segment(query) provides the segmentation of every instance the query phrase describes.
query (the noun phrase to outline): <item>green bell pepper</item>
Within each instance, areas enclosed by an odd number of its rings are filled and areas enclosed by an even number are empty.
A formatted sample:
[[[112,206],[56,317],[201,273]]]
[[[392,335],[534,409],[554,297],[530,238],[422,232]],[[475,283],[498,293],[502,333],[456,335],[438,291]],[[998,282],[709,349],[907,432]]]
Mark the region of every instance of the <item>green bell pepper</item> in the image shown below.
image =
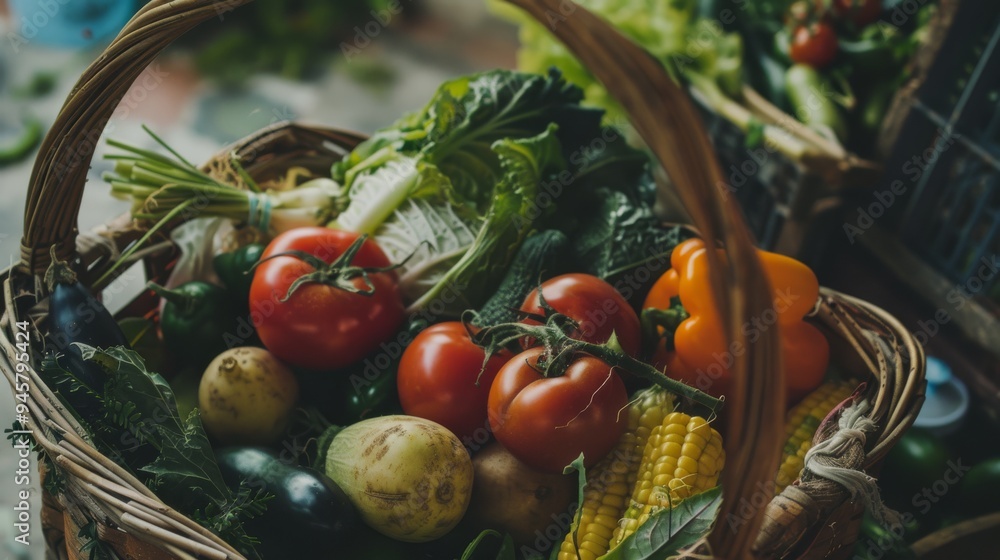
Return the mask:
[[[182,364],[204,369],[213,358],[228,349],[227,335],[233,336],[235,329],[235,316],[227,293],[223,288],[201,281],[190,281],[171,290],[152,283],[147,286],[165,300],[160,319],[160,325],[166,347]]]
[[[253,277],[252,271],[264,252],[265,246],[261,244],[250,244],[233,251],[219,254],[213,258],[213,267],[216,273],[227,289],[236,309],[242,311],[249,307],[249,295]]]

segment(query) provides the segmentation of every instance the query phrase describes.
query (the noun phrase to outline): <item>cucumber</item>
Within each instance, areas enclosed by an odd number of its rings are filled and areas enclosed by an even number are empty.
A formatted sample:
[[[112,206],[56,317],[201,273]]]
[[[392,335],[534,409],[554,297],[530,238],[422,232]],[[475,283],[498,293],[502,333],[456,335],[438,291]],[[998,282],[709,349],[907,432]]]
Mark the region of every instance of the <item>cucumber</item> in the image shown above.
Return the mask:
[[[265,559],[290,558],[334,558],[353,537],[356,528],[359,524],[356,510],[343,490],[325,475],[312,469],[284,461],[269,450],[253,447],[230,447],[218,451],[216,456],[219,468],[227,485],[235,492],[243,482],[252,490],[262,490],[271,496],[265,512],[245,522],[248,533],[260,540],[256,547]]]
[[[479,311],[479,316],[476,322],[478,326],[485,327],[507,322],[512,322],[518,319],[517,312],[527,295],[544,280],[569,271],[571,264],[572,247],[566,235],[557,230],[544,230],[527,238],[522,244],[495,294],[487,301]]]
[[[829,127],[840,141],[844,141],[847,136],[847,127],[834,101],[830,96],[831,87],[816,70],[804,64],[796,64],[787,69],[785,77],[787,94],[795,115],[806,125],[816,127],[817,125]]]

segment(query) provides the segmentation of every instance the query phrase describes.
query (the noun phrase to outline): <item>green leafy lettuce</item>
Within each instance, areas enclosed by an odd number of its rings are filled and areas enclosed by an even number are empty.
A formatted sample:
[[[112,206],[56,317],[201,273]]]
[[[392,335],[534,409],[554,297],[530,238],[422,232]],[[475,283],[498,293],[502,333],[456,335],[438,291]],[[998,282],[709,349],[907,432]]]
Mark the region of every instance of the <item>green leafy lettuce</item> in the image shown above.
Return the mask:
[[[405,262],[399,271],[401,287],[413,310],[433,306],[435,314],[458,315],[465,309],[477,307],[491,294],[524,238],[531,232],[538,218],[550,214],[553,209],[539,202],[541,185],[563,171],[574,177],[570,156],[579,153],[578,144],[599,136],[601,111],[581,107],[582,91],[566,83],[558,72],[538,75],[499,70],[446,81],[424,109],[373,135],[332,168],[333,178],[345,186],[347,202],[333,226],[371,234],[394,262]],[[574,157],[582,165],[588,160]]]
[[[739,34],[726,32],[712,19],[699,18],[699,0],[578,0],[578,4],[607,20],[618,30],[665,63],[669,63],[687,76],[708,77],[702,85],[718,85],[721,90],[732,96],[738,95],[742,82],[742,42]],[[524,71],[537,72],[553,67],[559,68],[571,82],[584,88],[587,103],[606,109],[611,122],[622,123],[626,120],[624,111],[592,74],[562,43],[551,34],[550,29],[573,14],[549,13],[548,22],[540,23],[523,12],[497,0],[491,0],[490,5],[497,13],[518,23],[521,47],[518,54],[518,67]]]

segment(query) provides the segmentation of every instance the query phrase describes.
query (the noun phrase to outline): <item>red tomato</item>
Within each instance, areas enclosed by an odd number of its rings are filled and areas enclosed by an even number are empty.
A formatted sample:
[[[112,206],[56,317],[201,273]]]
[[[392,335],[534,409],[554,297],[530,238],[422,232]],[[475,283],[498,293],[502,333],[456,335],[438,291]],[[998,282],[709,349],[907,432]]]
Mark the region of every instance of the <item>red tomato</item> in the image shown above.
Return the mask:
[[[326,370],[342,368],[358,361],[394,335],[403,321],[404,308],[394,272],[373,272],[368,274],[373,292],[369,295],[354,293],[332,284],[337,275],[302,284],[283,302],[293,282],[318,270],[303,259],[292,256],[269,257],[290,251],[303,251],[328,264],[332,263],[359,239],[359,234],[320,227],[305,227],[290,230],[277,236],[266,248],[254,275],[250,293],[250,306],[259,318],[255,323],[259,337],[269,351],[286,363],[312,370]],[[366,240],[348,265],[352,267],[377,268],[388,267],[391,263],[374,241]],[[346,281],[361,291],[370,288],[360,276]]]
[[[479,375],[485,358],[485,351],[471,341],[462,322],[446,322],[431,326],[418,334],[404,352],[398,369],[397,384],[400,402],[405,413],[434,421],[448,428],[470,448],[473,442],[482,445],[488,440],[487,407],[490,388],[497,373],[510,356],[499,355],[491,357],[480,379]]]
[[[882,11],[882,5],[881,0],[833,0],[833,10],[838,18],[852,21],[859,29],[872,23],[878,19]]]
[[[593,465],[613,449],[626,427],[628,396],[622,380],[605,362],[590,356],[581,356],[573,361],[562,376],[547,378],[536,370],[537,360],[545,349],[539,347],[526,350],[506,363],[497,375],[489,394],[489,423],[497,440],[516,457],[529,466],[543,472],[559,473],[583,452],[586,466]]]
[[[794,29],[791,40],[789,56],[795,62],[809,65],[817,69],[824,67],[835,59],[838,49],[838,40],[836,34],[830,25],[824,22],[818,22],[808,26],[800,25]]]
[[[541,285],[542,294],[547,305],[578,322],[580,326],[576,338],[598,344],[606,342],[614,331],[624,351],[631,356],[637,356],[641,349],[641,331],[638,316],[625,299],[609,284],[600,278],[586,274],[574,273],[552,278]],[[529,294],[520,309],[530,313],[544,315],[537,289]]]

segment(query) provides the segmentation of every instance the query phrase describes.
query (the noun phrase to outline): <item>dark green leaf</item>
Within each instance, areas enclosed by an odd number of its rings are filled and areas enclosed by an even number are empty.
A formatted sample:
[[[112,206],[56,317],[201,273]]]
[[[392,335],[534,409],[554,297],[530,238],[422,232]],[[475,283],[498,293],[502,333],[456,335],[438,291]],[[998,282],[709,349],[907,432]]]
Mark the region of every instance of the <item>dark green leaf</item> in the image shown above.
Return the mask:
[[[96,522],[92,520],[82,526],[76,535],[80,541],[84,541],[80,549],[81,554],[87,554],[88,560],[111,560],[116,557],[113,551],[108,544],[101,540],[98,535]]]
[[[586,272],[606,279],[639,266],[647,266],[652,277],[669,267],[669,256],[673,249],[684,237],[683,231],[676,227],[666,228],[648,206],[637,203],[625,193],[608,189],[601,189],[594,193],[589,218],[576,234],[575,250],[578,260],[586,265]]]
[[[502,540],[501,548],[497,556],[497,560],[516,560],[515,546],[512,538],[509,534],[505,534],[503,541]]]
[[[694,543],[706,535],[713,525],[722,501],[721,487],[716,487],[686,499],[674,508],[665,508],[651,515],[636,531],[608,553],[600,560],[659,560],[678,553],[681,549]]]
[[[576,169],[572,188],[579,190],[606,187],[627,192],[634,196],[639,196],[638,187],[645,186],[642,179],[649,162],[649,157],[643,152],[636,149],[629,145],[624,133],[611,127],[604,127],[596,137],[584,137],[584,144],[577,146],[581,140],[576,139],[575,143],[565,147],[571,152],[568,158],[570,165]],[[653,200],[643,198],[643,202],[651,205]]]
[[[509,534],[500,535],[502,534],[496,530],[488,529],[481,532],[466,548],[460,560],[473,560],[476,558],[481,546],[487,537],[493,537],[501,539],[501,545],[495,560],[517,560],[513,540]]]
[[[528,138],[499,140],[491,146],[501,164],[503,175],[495,187],[491,206],[473,241],[444,275],[434,278],[434,284],[413,305],[419,309],[447,291],[459,291],[461,298],[452,297],[453,302],[446,311],[457,317],[465,309],[479,307],[496,287],[524,239],[532,230],[537,211],[536,195],[540,181],[554,170],[565,165],[552,126],[539,135]]]

